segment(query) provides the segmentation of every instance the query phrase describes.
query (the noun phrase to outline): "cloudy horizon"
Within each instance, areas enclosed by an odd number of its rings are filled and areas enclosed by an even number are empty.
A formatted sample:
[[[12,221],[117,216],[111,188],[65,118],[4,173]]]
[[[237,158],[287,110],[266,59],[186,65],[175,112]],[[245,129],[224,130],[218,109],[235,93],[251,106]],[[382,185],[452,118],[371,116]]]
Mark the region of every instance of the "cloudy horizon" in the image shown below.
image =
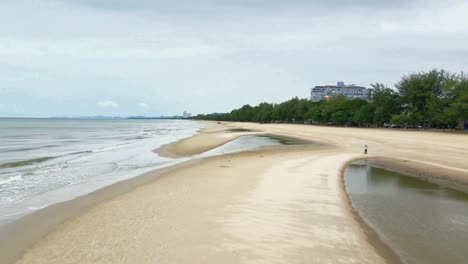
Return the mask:
[[[360,0],[356,1],[336,0],[297,1],[261,0],[222,1],[208,0],[194,1],[107,0],[5,0],[0,3],[0,116],[29,117],[104,115],[120,116],[139,115],[153,116],[181,114],[185,110],[192,113],[224,112],[248,104],[255,105],[261,102],[282,102],[293,97],[308,98],[311,87],[340,81],[366,86],[377,81],[392,86],[405,74],[439,68],[454,72],[468,71],[468,2],[456,0],[445,1],[399,0],[382,1]]]

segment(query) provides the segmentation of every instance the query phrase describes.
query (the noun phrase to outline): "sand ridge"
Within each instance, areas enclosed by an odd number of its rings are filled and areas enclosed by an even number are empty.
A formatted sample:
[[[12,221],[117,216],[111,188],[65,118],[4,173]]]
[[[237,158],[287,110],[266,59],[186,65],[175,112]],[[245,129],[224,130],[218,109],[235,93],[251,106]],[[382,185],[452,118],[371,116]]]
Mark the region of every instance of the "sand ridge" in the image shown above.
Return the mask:
[[[237,131],[232,127],[224,125],[211,123],[209,127],[200,130],[201,133],[194,136],[171,143],[162,146],[154,151],[157,154],[164,157],[174,158],[189,157],[206,152],[207,151],[225,144],[242,136],[251,135],[259,135],[264,133],[256,131]]]
[[[260,152],[207,159],[190,167],[180,169],[150,184],[145,185],[111,200],[97,205],[87,212],[61,225],[24,255],[19,263],[217,263],[301,263],[305,262],[320,263],[380,263],[384,262],[371,246],[364,242],[365,238],[356,223],[350,224],[352,219],[340,199],[337,176],[339,168],[331,166],[324,170],[319,164],[335,164],[337,160],[344,162],[354,155],[319,152],[313,155],[308,152],[291,151],[278,153]],[[311,179],[310,174],[321,175]]]

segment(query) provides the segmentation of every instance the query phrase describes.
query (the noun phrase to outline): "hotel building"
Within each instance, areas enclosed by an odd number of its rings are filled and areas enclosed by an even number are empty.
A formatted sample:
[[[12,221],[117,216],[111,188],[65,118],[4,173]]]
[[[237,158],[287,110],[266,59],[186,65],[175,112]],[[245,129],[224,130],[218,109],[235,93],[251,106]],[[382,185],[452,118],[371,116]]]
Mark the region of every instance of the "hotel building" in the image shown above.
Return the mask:
[[[354,99],[358,98],[360,99],[369,100],[370,94],[370,89],[361,86],[357,86],[353,84],[351,85],[345,85],[344,82],[338,82],[336,86],[334,85],[316,86],[313,88],[311,88],[311,101],[320,101],[321,99],[328,98],[338,95],[345,95],[349,99]]]

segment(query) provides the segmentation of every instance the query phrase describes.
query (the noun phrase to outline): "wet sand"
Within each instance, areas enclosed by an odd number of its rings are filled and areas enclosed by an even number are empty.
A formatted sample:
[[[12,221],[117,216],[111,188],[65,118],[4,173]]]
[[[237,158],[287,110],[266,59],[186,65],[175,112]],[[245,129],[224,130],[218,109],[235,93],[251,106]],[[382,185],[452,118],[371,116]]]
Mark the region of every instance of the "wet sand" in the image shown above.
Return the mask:
[[[230,123],[230,128],[235,127],[267,133],[316,141],[328,144],[326,148],[284,148],[234,154],[205,159],[166,171],[152,181],[126,191],[121,195],[99,202],[56,227],[22,256],[19,263],[218,263],[387,263],[398,261],[360,221],[351,207],[343,186],[343,169],[349,162],[363,158],[376,159],[385,158],[413,164],[412,168],[419,171],[430,165],[450,172],[443,176],[458,182],[468,179],[468,135],[372,129],[337,128],[295,125],[265,125],[242,123]],[[214,130],[179,143],[179,151],[174,155],[191,155],[202,149],[209,149],[230,141],[229,132],[218,126]],[[364,143],[369,145],[369,156],[361,154]]]
[[[200,131],[201,133],[192,137],[184,139],[165,145],[153,151],[160,156],[172,158],[188,157],[203,153],[207,151],[225,144],[242,136],[251,135],[258,135],[263,133],[254,131],[241,129],[236,129],[233,127],[217,124],[211,124],[209,127]]]

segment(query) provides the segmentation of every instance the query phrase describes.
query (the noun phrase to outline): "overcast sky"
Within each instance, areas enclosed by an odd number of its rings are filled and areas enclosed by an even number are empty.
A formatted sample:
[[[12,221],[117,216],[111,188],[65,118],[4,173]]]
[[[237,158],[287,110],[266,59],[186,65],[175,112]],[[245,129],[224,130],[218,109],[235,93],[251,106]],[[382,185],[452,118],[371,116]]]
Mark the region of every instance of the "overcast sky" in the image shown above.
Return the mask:
[[[392,0],[383,1],[363,0],[184,0],[180,1],[136,0],[0,0],[0,116],[117,115],[159,115],[180,114],[185,110],[194,113],[222,112],[248,104],[254,105],[263,102],[281,102],[293,97],[308,98],[311,86],[343,82],[367,86],[377,81],[393,86],[403,74],[436,68],[457,72],[468,70],[468,2],[453,0],[444,1]]]

